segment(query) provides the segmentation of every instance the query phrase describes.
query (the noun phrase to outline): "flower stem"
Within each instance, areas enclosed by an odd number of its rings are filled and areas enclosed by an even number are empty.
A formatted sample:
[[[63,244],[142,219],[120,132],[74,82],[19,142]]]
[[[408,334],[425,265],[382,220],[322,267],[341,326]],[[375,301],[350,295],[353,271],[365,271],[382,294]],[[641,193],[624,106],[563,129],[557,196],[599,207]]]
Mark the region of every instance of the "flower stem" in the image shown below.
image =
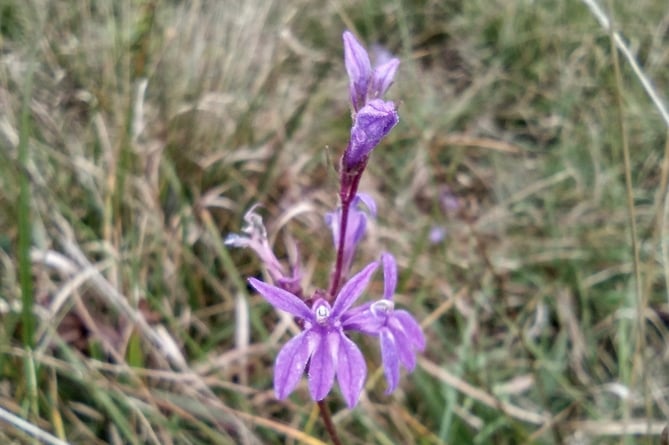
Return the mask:
[[[342,210],[341,215],[339,239],[336,257],[335,267],[329,291],[329,296],[334,297],[339,290],[344,273],[343,268],[343,264],[348,218],[351,203],[356,195],[361,177],[367,163],[363,163],[357,169],[351,172],[343,171],[341,176],[340,197]]]
[[[317,402],[319,408],[320,414],[325,426],[328,433],[334,445],[343,445],[339,438],[337,434],[336,429],[331,417],[330,411],[324,400],[322,400]]]

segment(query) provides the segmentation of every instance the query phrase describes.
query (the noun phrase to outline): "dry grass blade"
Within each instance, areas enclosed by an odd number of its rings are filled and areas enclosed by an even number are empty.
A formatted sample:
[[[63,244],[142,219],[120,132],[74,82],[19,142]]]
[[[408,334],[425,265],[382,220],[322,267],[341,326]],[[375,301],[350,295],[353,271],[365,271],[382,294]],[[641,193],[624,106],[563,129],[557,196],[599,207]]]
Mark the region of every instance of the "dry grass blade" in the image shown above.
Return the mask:
[[[626,421],[577,421],[569,422],[568,425],[572,430],[581,432],[590,436],[616,436],[643,435],[660,436],[666,428],[666,422],[650,421],[643,419],[630,419]]]
[[[0,419],[17,429],[22,431],[32,436],[42,442],[49,445],[68,445],[68,442],[63,441],[56,437],[30,423],[18,416],[6,410],[2,407],[0,407]]]
[[[604,12],[594,0],[582,0],[584,4],[588,7],[600,24],[607,32],[611,32],[616,46],[623,55],[631,67],[648,95],[651,99],[666,125],[669,130],[669,113],[663,101],[642,69],[637,62],[634,56],[624,41],[619,32],[612,30],[611,21]]]
[[[464,134],[450,134],[445,136],[443,140],[437,142],[446,145],[458,145],[462,146],[482,148],[503,153],[514,154],[519,154],[523,152],[522,148],[510,143],[504,141],[487,138],[475,137]]]
[[[326,445],[326,443],[307,434],[301,431],[300,430],[266,418],[242,412],[235,412],[239,417],[248,421],[252,424],[258,425],[267,428],[271,429],[279,433],[283,434],[292,439],[297,440],[306,445]]]

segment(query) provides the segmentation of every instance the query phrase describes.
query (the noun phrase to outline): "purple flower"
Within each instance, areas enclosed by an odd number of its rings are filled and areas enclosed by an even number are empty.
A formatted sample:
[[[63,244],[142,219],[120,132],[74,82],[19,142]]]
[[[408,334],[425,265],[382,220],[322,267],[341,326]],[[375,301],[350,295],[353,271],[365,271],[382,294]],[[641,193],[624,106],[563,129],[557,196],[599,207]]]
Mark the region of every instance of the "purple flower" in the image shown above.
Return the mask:
[[[416,364],[415,353],[425,349],[425,338],[420,326],[408,311],[394,309],[393,297],[397,282],[397,268],[395,258],[387,253],[383,253],[382,258],[384,273],[384,295],[383,299],[364,305],[349,312],[341,321],[345,330],[353,330],[379,336],[380,340],[382,360],[385,375],[388,383],[387,395],[396,388],[399,381],[399,365],[401,364],[409,371],[413,371]]]
[[[346,70],[349,78],[349,92],[353,110],[357,112],[372,99],[381,98],[389,88],[393,81],[400,62],[397,58],[391,58],[386,55],[382,58],[381,64],[372,67],[369,56],[367,52],[350,31],[345,31],[343,35],[344,47],[344,57]]]
[[[364,203],[372,217],[376,217],[376,205],[372,197],[364,193],[358,193],[350,204],[347,221],[347,226],[343,249],[342,269],[345,275],[349,271],[357,246],[366,232],[368,213],[360,209],[360,204]],[[331,228],[335,250],[339,247],[340,239],[342,210],[340,206],[334,212],[330,212],[325,215],[325,222]]]
[[[379,264],[374,261],[353,277],[342,287],[332,306],[323,298],[317,296],[311,307],[298,297],[278,287],[270,285],[253,278],[249,278],[250,284],[270,303],[276,308],[290,313],[303,322],[303,331],[288,342],[278,354],[275,365],[274,388],[278,399],[284,399],[295,389],[308,364],[308,383],[311,396],[316,401],[323,400],[331,390],[336,375],[343,396],[349,408],[355,406],[361,393],[366,375],[366,365],[363,355],[356,345],[345,335],[341,320],[343,316],[367,287],[372,275]]]
[[[444,226],[438,225],[437,226],[433,226],[430,230],[428,238],[431,244],[438,244],[442,242],[446,238],[447,230]]]
[[[368,218],[376,215],[376,204],[370,196],[357,192],[371,152],[400,120],[393,101],[385,101],[383,97],[392,84],[400,62],[384,49],[377,50],[377,63],[373,65],[367,52],[349,31],[343,33],[345,64],[348,75],[353,124],[348,145],[341,159],[339,198],[342,206],[325,215],[326,224],[330,227],[337,256],[328,291],[318,289],[310,298],[305,298],[301,286],[302,277],[298,252],[292,249],[288,254],[292,260],[289,267],[284,267],[273,252],[261,217],[255,211],[255,206],[247,212],[241,233],[227,235],[224,245],[252,248],[266,268],[272,284],[253,278],[248,279],[249,284],[273,306],[294,316],[301,330],[280,349],[275,361],[273,384],[277,398],[285,399],[293,392],[306,371],[309,391],[313,400],[322,401],[330,393],[336,377],[344,400],[351,409],[358,403],[367,373],[366,361],[360,349],[346,334],[351,331],[378,337],[380,342],[382,364],[388,384],[387,394],[398,386],[401,365],[411,372],[416,367],[416,352],[425,349],[425,338],[418,322],[407,311],[395,309],[393,298],[397,282],[397,266],[393,255],[383,254],[380,261],[373,261],[347,281],[357,248],[366,231]],[[354,306],[368,286],[372,276],[382,262],[384,273],[384,289],[382,299]]]
[[[351,130],[351,137],[342,159],[344,169],[351,171],[357,166],[366,161],[370,153],[399,121],[399,117],[395,105],[392,101],[384,101],[380,99],[373,99],[368,103],[356,114],[353,126]]]

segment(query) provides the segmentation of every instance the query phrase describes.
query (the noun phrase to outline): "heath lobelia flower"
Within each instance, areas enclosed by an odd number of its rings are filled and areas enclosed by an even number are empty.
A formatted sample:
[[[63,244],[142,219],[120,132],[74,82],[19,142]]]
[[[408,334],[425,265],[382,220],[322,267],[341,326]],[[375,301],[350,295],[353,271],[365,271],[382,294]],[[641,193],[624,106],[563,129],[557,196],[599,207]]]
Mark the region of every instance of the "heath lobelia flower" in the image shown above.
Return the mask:
[[[353,307],[367,287],[380,262],[374,261],[346,281],[358,245],[365,233],[369,216],[376,216],[376,203],[367,195],[357,192],[359,183],[371,152],[399,121],[395,104],[382,98],[392,83],[400,61],[387,53],[382,63],[372,68],[368,54],[348,30],[343,34],[346,68],[349,78],[349,91],[353,112],[350,140],[341,160],[340,207],[325,216],[331,230],[337,255],[329,292],[318,290],[308,300],[302,297],[300,269],[294,265],[288,274],[271,250],[262,220],[252,207],[245,217],[246,224],[241,234],[228,235],[225,245],[252,248],[267,268],[274,285],[249,277],[249,284],[277,309],[293,314],[302,331],[283,346],[277,355],[274,371],[274,388],[278,399],[285,399],[297,386],[306,371],[308,378],[310,396],[317,401],[323,400],[331,390],[336,376],[343,397],[350,408],[356,405],[362,391],[367,371],[365,358],[359,348],[345,335],[350,331],[376,336],[380,339],[382,362],[390,394],[398,385],[401,365],[411,372],[416,366],[416,352],[425,349],[425,338],[419,324],[407,311],[395,309],[393,299],[397,281],[397,265],[393,256],[386,253],[381,256],[384,275],[383,299]],[[326,424],[328,415],[322,411]]]
[[[389,88],[393,81],[400,62],[397,58],[390,58],[384,56],[381,64],[372,67],[368,53],[350,31],[343,32],[345,66],[349,79],[349,92],[351,102],[354,112],[357,112],[371,100],[382,97]]]
[[[421,327],[408,311],[394,309],[393,297],[397,282],[397,268],[395,258],[387,253],[383,253],[382,258],[384,273],[384,295],[383,299],[363,305],[347,313],[342,319],[342,325],[345,330],[352,330],[380,337],[382,360],[385,375],[388,383],[387,394],[391,393],[396,387],[399,381],[399,368],[400,362],[409,372],[414,370],[416,363],[415,355],[417,351],[423,351],[426,345],[424,336]]]
[[[349,209],[347,221],[347,226],[343,248],[342,270],[344,275],[348,273],[355,254],[357,246],[363,237],[365,233],[367,225],[368,213],[360,209],[360,204],[364,203],[372,217],[376,217],[376,205],[372,197],[365,193],[358,193],[352,201]],[[339,206],[334,212],[328,212],[325,216],[325,222],[331,228],[335,250],[339,247],[342,218],[342,210]]]
[[[317,292],[310,307],[299,297],[278,287],[270,285],[253,278],[249,278],[250,284],[270,303],[276,308],[290,313],[298,318],[303,325],[303,331],[288,342],[280,351],[275,362],[274,387],[278,399],[284,399],[295,389],[308,364],[308,381],[310,393],[313,399],[317,401],[323,400],[331,390],[336,375],[343,396],[347,404],[351,408],[357,404],[366,376],[366,365],[363,355],[356,345],[345,335],[341,320],[367,287],[372,275],[378,266],[378,262],[372,262],[345,284],[337,295],[332,306],[327,302],[322,293]]]

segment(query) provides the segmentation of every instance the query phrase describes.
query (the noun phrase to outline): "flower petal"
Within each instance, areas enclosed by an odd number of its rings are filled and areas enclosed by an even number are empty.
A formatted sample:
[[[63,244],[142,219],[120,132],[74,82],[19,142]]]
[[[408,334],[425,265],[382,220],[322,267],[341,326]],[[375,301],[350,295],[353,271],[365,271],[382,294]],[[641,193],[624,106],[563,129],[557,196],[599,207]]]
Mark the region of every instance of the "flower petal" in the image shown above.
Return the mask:
[[[374,314],[371,310],[373,302],[368,302],[347,311],[341,318],[342,328],[346,331],[355,331],[371,335],[377,335],[382,325],[382,319]]]
[[[419,324],[411,314],[404,310],[395,310],[393,314],[395,318],[399,321],[407,335],[411,343],[417,350],[421,351],[425,350],[426,342],[422,329]]]
[[[329,226],[332,233],[334,248],[338,248],[339,243],[341,214],[342,213],[341,208],[337,208],[334,212],[327,212],[325,215],[325,222],[327,226]]]
[[[354,342],[347,338],[345,335],[341,334],[341,340],[337,368],[337,377],[342,394],[349,408],[353,408],[357,403],[364,384],[366,373],[366,366],[364,356]]]
[[[308,374],[309,376],[309,387],[312,398],[316,401],[323,400],[327,395],[333,386],[339,349],[340,337],[343,335],[337,331],[330,331],[324,330],[321,332],[313,332],[319,337],[317,345],[310,362]]]
[[[416,363],[415,353],[415,349],[412,345],[411,340],[400,323],[396,318],[393,317],[388,319],[386,330],[388,330],[392,333],[396,343],[396,352],[402,365],[408,370],[412,372],[415,367]]]
[[[371,76],[372,72],[371,64],[368,53],[365,49],[350,31],[345,31],[343,34],[344,50],[344,59],[347,72],[349,79],[353,82],[365,81]]]
[[[254,278],[249,278],[248,281],[266,300],[276,308],[290,313],[303,319],[311,320],[313,316],[308,306],[298,297],[280,288],[263,282]]]
[[[354,257],[357,246],[365,234],[368,215],[355,205],[360,201],[356,195],[348,212],[347,227],[343,248],[343,254],[342,269],[345,276],[349,270]],[[340,206],[333,212],[328,212],[325,216],[325,222],[331,229],[335,250],[339,247],[341,232],[341,226],[342,210]]]
[[[400,361],[407,370],[411,371],[415,368],[416,362],[416,349],[422,350],[426,344],[420,327],[410,314],[405,311],[398,310],[393,312],[393,316],[389,318],[387,323],[388,327],[392,332],[397,342],[397,350]]]
[[[349,249],[353,252],[365,234],[367,222],[367,214],[357,208],[351,207],[348,214],[347,231],[345,243],[348,249]]]
[[[378,263],[375,261],[366,266],[363,270],[352,277],[342,288],[336,297],[332,312],[332,318],[336,319],[344,313],[360,296],[368,285],[372,275],[378,266]]]
[[[380,333],[380,339],[382,359],[384,371],[388,385],[386,392],[387,395],[392,392],[397,386],[399,381],[399,367],[398,346],[395,338],[390,329],[382,329]]]
[[[392,59],[374,68],[372,75],[368,93],[368,98],[381,98],[387,91],[392,84],[397,70],[399,66],[400,62],[398,58],[392,58]]]
[[[304,331],[286,343],[277,356],[275,363],[274,374],[274,389],[278,399],[285,399],[295,388],[304,372],[311,351],[315,345],[310,337],[310,331]]]
[[[372,74],[372,70],[370,60],[367,52],[364,47],[360,44],[351,32],[346,31],[343,33],[344,49],[344,60],[346,69],[350,83],[349,89],[354,110],[357,110],[364,105],[369,80]]]
[[[357,193],[352,205],[353,206],[357,206],[359,202],[363,202],[368,209],[371,216],[375,218],[377,215],[377,207],[375,202],[371,195],[361,192],[362,193]]]
[[[394,58],[394,54],[385,47],[379,44],[373,44],[370,49],[370,58],[374,67],[377,67],[382,65]]]
[[[384,280],[384,298],[392,300],[396,288],[397,282],[397,265],[394,256],[388,253],[383,253],[382,257]]]

